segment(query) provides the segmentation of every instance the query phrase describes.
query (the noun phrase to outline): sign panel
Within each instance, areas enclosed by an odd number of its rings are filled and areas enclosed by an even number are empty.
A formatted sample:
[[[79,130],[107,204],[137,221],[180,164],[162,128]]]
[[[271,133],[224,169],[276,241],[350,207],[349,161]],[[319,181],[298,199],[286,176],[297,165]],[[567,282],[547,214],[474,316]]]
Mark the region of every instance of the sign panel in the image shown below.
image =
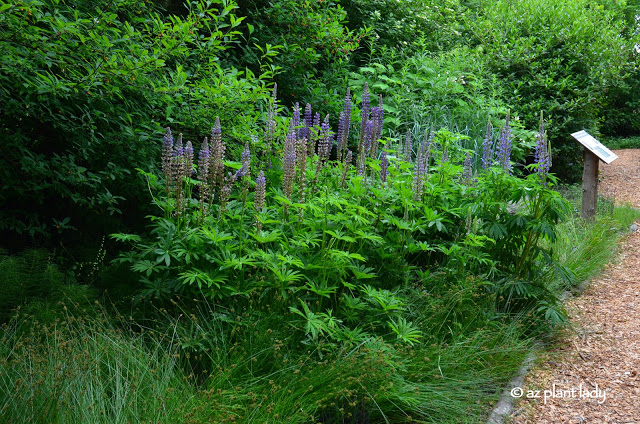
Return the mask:
[[[608,164],[612,162],[619,157],[614,153],[592,136],[583,130],[572,134],[571,135],[583,145],[603,161]]]

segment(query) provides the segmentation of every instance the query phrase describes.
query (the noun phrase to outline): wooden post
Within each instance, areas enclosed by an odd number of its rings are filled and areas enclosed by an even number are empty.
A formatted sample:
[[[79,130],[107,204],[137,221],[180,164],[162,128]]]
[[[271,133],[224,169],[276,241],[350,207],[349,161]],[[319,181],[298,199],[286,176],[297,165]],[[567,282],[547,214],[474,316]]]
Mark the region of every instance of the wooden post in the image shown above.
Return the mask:
[[[583,152],[584,166],[582,185],[583,190],[581,216],[587,220],[593,220],[595,217],[597,206],[597,190],[598,180],[599,160],[598,156],[585,147]]]

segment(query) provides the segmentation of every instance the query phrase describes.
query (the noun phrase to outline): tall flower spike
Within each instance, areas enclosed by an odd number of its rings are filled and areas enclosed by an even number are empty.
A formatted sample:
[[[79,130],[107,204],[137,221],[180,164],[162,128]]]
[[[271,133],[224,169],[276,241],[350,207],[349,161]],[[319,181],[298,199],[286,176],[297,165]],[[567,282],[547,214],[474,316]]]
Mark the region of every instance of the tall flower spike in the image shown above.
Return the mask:
[[[380,173],[380,178],[384,186],[385,182],[386,183],[389,172],[388,173],[389,162],[386,151],[383,150],[381,154],[380,165],[381,168]]]
[[[172,159],[171,169],[172,175],[172,179],[178,186],[181,185],[183,175],[184,161],[184,149],[182,139],[182,134],[179,134],[173,150]]]
[[[318,159],[316,169],[316,179],[317,179],[323,166],[324,162],[328,160],[333,146],[333,134],[330,129],[329,118],[327,114],[321,126],[321,134],[320,139],[318,145]]]
[[[342,131],[338,140],[337,139],[339,148],[338,152],[338,160],[342,160],[342,159],[347,148],[351,124],[352,102],[350,89],[348,88],[345,96],[343,110],[340,116],[342,123]]]
[[[406,162],[411,162],[412,156],[412,136],[410,131],[408,131],[406,136],[405,141],[403,152],[403,160]]]
[[[472,168],[471,153],[467,151],[465,158],[465,160],[463,166],[463,171],[461,181],[462,179],[462,184],[468,186],[471,184],[472,174]]]
[[[222,189],[224,176],[224,156],[226,147],[221,135],[221,127],[219,118],[217,116],[212,131],[210,145],[210,180],[213,186],[218,186]]]
[[[378,106],[373,108],[371,113],[373,125],[372,131],[371,142],[371,157],[376,158],[379,146],[379,140],[382,134],[382,130],[384,113],[382,106]],[[382,105],[382,96],[380,96],[380,105]]]
[[[171,131],[168,126],[165,133],[163,137],[162,152],[162,171],[164,175],[167,182],[167,186],[171,185],[170,184],[171,174],[171,165],[173,149],[173,137]]]
[[[497,157],[498,162],[507,173],[511,174],[511,154],[512,136],[510,124],[510,112],[508,112],[505,119],[505,123],[503,127],[501,132],[498,146]]]
[[[365,82],[363,89],[361,105],[361,114],[360,131],[358,147],[358,162],[360,162],[360,152],[364,151],[366,155],[368,151],[368,147],[363,149],[365,143],[366,129],[367,124],[370,120],[370,96],[369,92],[368,83]]]
[[[275,136],[276,124],[275,119],[277,115],[277,85],[275,82],[274,85],[267,115],[265,135],[265,139],[267,144],[267,151],[270,151]]]
[[[241,156],[242,167],[236,172],[236,178],[241,178],[246,176],[250,178],[250,150],[249,143],[247,142]]]
[[[337,157],[338,161],[341,161],[343,152],[346,147],[346,138],[344,135],[348,130],[346,127],[346,120],[345,111],[341,111],[339,116],[337,138],[336,136],[337,144]]]
[[[185,150],[183,146],[182,138],[182,134],[179,134],[177,141],[174,146],[171,169],[172,177],[171,175],[171,180],[175,182],[175,197],[176,201],[175,212],[176,216],[182,214],[183,193],[182,186],[184,176],[186,176]]]
[[[361,119],[363,123],[367,120],[369,119],[370,109],[370,96],[368,84],[366,81],[363,88],[361,107]]]
[[[333,146],[333,133],[331,132],[329,120],[329,115],[326,115],[325,119],[321,126],[321,136],[320,143],[318,147],[318,155],[324,160],[328,160]]]
[[[287,198],[291,200],[295,175],[296,155],[296,131],[293,121],[290,124],[289,132],[286,138],[283,153],[283,190]]]
[[[295,130],[296,128],[297,135],[300,135],[300,128],[299,128],[301,124],[301,111],[300,106],[298,102],[297,101],[294,105],[292,120]]]
[[[185,159],[185,176],[191,177],[193,175],[194,171],[193,167],[194,151],[191,141],[187,141],[184,151]]]
[[[307,103],[304,110],[304,128],[302,128],[303,131],[299,134],[304,138],[308,140],[311,136],[311,129],[313,125],[313,116],[311,104]]]
[[[425,143],[422,143],[418,150],[418,153],[414,164],[413,173],[413,194],[414,200],[419,201],[422,197],[426,171],[424,158],[425,152]]]
[[[363,148],[366,155],[370,152],[372,144],[373,132],[374,125],[372,120],[367,120],[364,126]]]
[[[209,162],[210,152],[207,138],[205,137],[200,149],[198,157],[198,173],[197,175],[199,183],[200,202],[201,214],[203,219],[207,211],[207,206],[209,202],[210,191],[209,184]]]
[[[265,202],[266,184],[266,179],[263,171],[261,170],[258,175],[256,182],[254,205],[256,212],[260,212],[264,207]]]
[[[346,153],[344,162],[343,163],[342,175],[341,176],[340,185],[342,186],[344,183],[349,170],[352,163],[352,154],[351,150],[347,149],[347,153]]]
[[[490,168],[493,164],[492,138],[492,127],[490,117],[488,120],[485,137],[483,141],[482,148],[482,169],[486,170]]]
[[[546,179],[552,164],[551,163],[550,147],[548,142],[544,124],[543,114],[541,111],[540,118],[540,125],[538,134],[536,136],[537,141],[535,151],[535,163],[538,165],[536,170],[541,180],[545,185],[547,184]]]

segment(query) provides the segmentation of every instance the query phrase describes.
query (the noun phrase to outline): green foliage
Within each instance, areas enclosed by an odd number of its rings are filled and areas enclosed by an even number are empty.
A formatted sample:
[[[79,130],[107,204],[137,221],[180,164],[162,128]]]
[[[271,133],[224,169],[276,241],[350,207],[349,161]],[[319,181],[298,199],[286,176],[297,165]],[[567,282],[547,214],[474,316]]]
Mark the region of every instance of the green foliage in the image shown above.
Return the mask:
[[[483,137],[488,115],[505,115],[507,110],[506,104],[501,100],[501,87],[473,50],[462,47],[435,56],[424,50],[407,57],[401,53],[389,54],[382,58],[382,63],[373,62],[351,73],[350,85],[361,89],[367,81],[371,83],[371,88],[383,94],[385,99],[384,107],[386,112],[385,123],[393,136],[401,137],[417,125],[423,129],[431,126],[437,128],[446,127],[466,135],[471,135],[478,140]],[[419,129],[414,136],[422,136]]]
[[[614,13],[587,1],[564,2],[552,0],[531,0],[515,2],[495,0],[478,4],[475,15],[466,22],[473,31],[474,41],[488,66],[504,83],[509,104],[517,104],[526,125],[533,127],[541,109],[549,120],[549,137],[557,151],[554,171],[563,178],[576,177],[580,171],[579,145],[570,139],[569,134],[582,129],[597,130],[609,88],[619,80],[634,43],[618,35],[622,28]]]
[[[340,0],[348,16],[348,25],[352,28],[371,27],[375,34],[375,39],[372,43],[370,49],[375,52],[382,50],[386,53],[395,50],[402,51],[409,57],[418,47],[434,52],[446,50],[459,43],[463,29],[460,18],[462,13],[459,0],[447,0],[443,1],[423,0],[399,1],[391,0]]]
[[[368,37],[368,31],[362,27],[351,30],[344,25],[347,15],[338,2],[328,1],[309,1],[279,0],[268,2],[246,0],[239,2],[243,13],[247,14],[246,41],[230,59],[242,66],[256,70],[258,66],[268,66],[275,75],[274,80],[278,85],[282,101],[287,105],[293,104],[294,100],[319,105],[326,111],[335,112],[340,101],[336,90],[345,88],[347,74],[350,68],[352,55]]]
[[[274,311],[288,317],[289,325],[303,333],[303,343],[330,350],[363,337],[380,336],[414,344],[423,336],[421,330],[412,324],[403,285],[421,281],[425,272],[442,273],[446,286],[469,277],[478,284],[479,292],[493,296],[495,312],[519,313],[547,304],[536,317],[545,320],[558,298],[540,283],[539,275],[554,262],[540,241],[555,239],[554,229],[567,207],[558,194],[547,187],[537,173],[521,179],[497,167],[478,171],[472,183],[470,164],[461,164],[471,152],[462,146],[469,138],[442,128],[419,142],[417,158],[413,159],[413,146],[384,139],[378,140],[388,162],[388,174],[383,180],[381,161],[361,143],[356,166],[341,161],[326,161],[320,152],[327,129],[321,131],[316,152],[314,136],[308,137],[299,129],[291,128],[282,150],[296,148],[295,168],[289,168],[284,158],[259,156],[213,186],[205,178],[180,177],[167,192],[165,182],[145,171],[152,193],[161,193],[153,201],[163,212],[151,218],[150,237],[114,233],[113,238],[133,246],[133,252],[123,254],[117,261],[130,264],[145,286],[140,296],[168,300],[172,295],[205,296],[211,301],[228,306],[245,304],[254,293]],[[262,170],[270,185],[258,208],[258,188],[249,176],[270,161],[272,165]],[[214,202],[201,196],[215,191]],[[321,130],[309,128],[309,135]],[[520,206],[514,212],[508,204]]]
[[[56,323],[43,324],[36,319],[26,316],[17,317],[3,327],[0,340],[0,418],[5,422],[63,423],[68,422],[117,423],[150,421],[155,422],[196,422],[211,421],[213,415],[226,411],[200,412],[194,417],[194,407],[197,401],[193,383],[187,379],[179,366],[179,359],[175,357],[176,346],[170,342],[164,343],[162,336],[137,335],[125,321],[125,329],[118,328],[104,311],[97,308],[90,314],[77,310],[71,305],[58,304]]]
[[[152,167],[150,160],[160,150],[156,140],[161,128],[169,123],[179,123],[186,133],[201,135],[210,132],[212,112],[219,115],[244,137],[245,130],[255,119],[255,103],[266,96],[264,81],[252,74],[220,66],[219,56],[237,36],[240,19],[234,16],[235,3],[218,0],[194,3],[184,17],[158,15],[151,3],[124,1],[93,3],[90,8],[58,1],[0,3],[0,47],[4,54],[0,66],[0,134],[5,141],[0,167],[3,181],[0,199],[13,205],[11,209],[3,208],[0,214],[0,231],[51,237],[71,229],[91,233],[97,227],[115,228],[118,224],[114,215],[136,216],[139,206],[133,199],[144,189],[131,175],[134,166]]]
[[[18,255],[10,256],[0,250],[0,322],[5,322],[9,317],[13,309],[29,301],[33,301],[37,299],[58,298],[62,292],[64,285],[64,276],[51,261],[50,253],[40,250],[29,250]]]

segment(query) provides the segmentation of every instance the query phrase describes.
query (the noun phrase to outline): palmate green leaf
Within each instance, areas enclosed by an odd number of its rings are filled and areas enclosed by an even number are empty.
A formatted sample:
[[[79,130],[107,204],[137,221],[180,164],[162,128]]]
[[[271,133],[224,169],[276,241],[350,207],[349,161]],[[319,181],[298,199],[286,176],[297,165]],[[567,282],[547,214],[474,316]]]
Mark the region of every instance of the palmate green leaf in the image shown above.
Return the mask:
[[[219,232],[215,229],[202,228],[201,231],[204,236],[212,243],[221,243],[228,240],[232,240],[234,238],[232,234],[223,231]]]
[[[376,278],[377,276],[376,274],[372,272],[374,268],[367,267],[363,264],[359,264],[351,267],[351,269],[354,274],[354,275],[358,280],[363,279],[367,279]]]
[[[278,241],[282,235],[282,231],[276,229],[271,231],[266,231],[262,230],[256,234],[250,234],[254,239],[260,243],[268,243]]]
[[[392,331],[396,334],[398,339],[413,346],[414,344],[419,342],[419,340],[422,336],[422,332],[418,328],[414,326],[412,322],[408,322],[404,317],[398,317],[397,319],[388,321],[388,324]]]
[[[247,255],[240,257],[233,253],[228,250],[224,250],[224,258],[221,262],[222,266],[221,265],[220,270],[229,269],[240,270],[244,267],[248,266],[255,267],[257,262],[251,256]]]
[[[384,243],[384,239],[380,236],[372,232],[361,230],[357,230],[354,234],[358,235],[361,240],[365,240],[371,242],[373,245],[378,246]]]
[[[198,288],[201,289],[204,285],[208,288],[215,286],[218,290],[221,287],[219,283],[224,282],[225,278],[221,276],[223,275],[218,275],[213,278],[207,273],[198,269],[193,269],[179,274],[179,277],[182,282],[189,285],[197,284]]]
[[[508,234],[507,230],[505,226],[497,222],[492,222],[487,232],[489,237],[493,239],[498,239],[506,237]]]
[[[171,252],[165,249],[161,248],[158,248],[153,251],[158,255],[156,259],[156,263],[165,262],[166,266],[169,266],[171,262]]]
[[[299,281],[303,279],[303,275],[298,271],[296,271],[289,269],[284,265],[277,266],[279,267],[272,266],[268,266],[268,269],[273,273],[277,280],[280,286],[285,285],[290,285]]]
[[[133,234],[115,233],[110,235],[110,237],[116,240],[125,242],[123,241],[139,242],[141,241],[141,237],[137,235]]]
[[[361,261],[366,262],[366,258],[361,255],[357,253],[351,253],[351,252],[334,249],[330,249],[328,252],[332,260],[333,260],[339,263],[343,263],[349,261],[349,259],[355,259]]]
[[[331,295],[335,294],[337,290],[338,286],[326,286],[323,284],[319,284],[314,281],[310,279],[305,286],[306,289],[322,297],[331,298]]]
[[[301,311],[295,307],[292,306],[288,308],[291,312],[302,317],[305,321],[305,334],[310,335],[312,339],[317,340],[320,335],[324,335],[325,331],[324,322],[321,316],[311,311],[308,306],[304,301],[300,300],[300,302],[303,308],[303,311]]]
[[[281,264],[290,265],[296,266],[296,267],[304,269],[305,267],[304,263],[301,260],[290,255],[285,255],[279,254],[278,253],[277,258]]]
[[[147,277],[151,275],[154,271],[158,271],[165,270],[167,267],[156,265],[158,264],[148,260],[139,260],[132,265],[131,268],[134,271],[145,273]]]
[[[305,232],[298,233],[290,242],[292,245],[302,247],[308,248],[310,247],[314,248],[319,246],[321,241],[320,234],[319,232],[311,231],[303,231]]]
[[[380,307],[384,312],[401,311],[405,309],[405,303],[400,299],[387,290],[380,290],[368,285],[361,286],[361,292],[367,296],[369,302]]]
[[[328,230],[324,232],[328,234],[329,234],[336,239],[350,243],[352,243],[356,242],[356,239],[345,234],[343,231],[339,230],[334,231],[332,230]]]

